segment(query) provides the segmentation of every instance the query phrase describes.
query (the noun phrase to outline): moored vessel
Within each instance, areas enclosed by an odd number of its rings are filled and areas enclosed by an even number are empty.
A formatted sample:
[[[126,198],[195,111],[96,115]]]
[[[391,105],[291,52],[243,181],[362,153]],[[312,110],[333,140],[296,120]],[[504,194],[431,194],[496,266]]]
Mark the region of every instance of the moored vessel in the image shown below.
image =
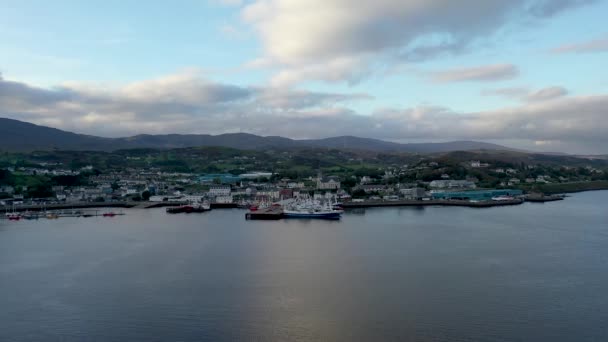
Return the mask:
[[[283,213],[283,217],[288,218],[305,218],[328,219],[340,219],[343,210],[337,210],[333,208],[333,206],[328,203],[324,205],[316,201],[312,201],[308,200],[308,201],[292,203],[292,204],[284,208]]]

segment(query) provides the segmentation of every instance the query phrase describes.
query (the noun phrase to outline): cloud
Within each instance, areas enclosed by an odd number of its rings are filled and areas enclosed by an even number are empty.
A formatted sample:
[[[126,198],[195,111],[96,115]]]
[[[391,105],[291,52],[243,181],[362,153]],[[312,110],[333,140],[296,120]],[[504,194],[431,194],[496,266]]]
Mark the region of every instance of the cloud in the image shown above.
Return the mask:
[[[551,52],[559,54],[568,53],[585,53],[604,52],[608,52],[608,37],[597,39],[586,42],[573,44],[562,45],[551,50]]]
[[[119,88],[109,88],[87,84],[67,83],[52,89],[40,88],[19,82],[0,80],[0,113],[13,113],[18,118],[43,124],[51,124],[58,127],[96,134],[115,136],[123,134],[129,135],[139,132],[169,132],[174,129],[180,132],[205,131],[216,132],[230,131],[232,127],[241,127],[250,117],[272,113],[291,116],[295,111],[324,109],[329,110],[338,105],[372,99],[369,95],[361,93],[351,94],[330,93],[260,87],[245,87],[214,82],[205,79],[198,70],[186,70],[181,72],[153,79],[131,83]],[[237,124],[230,118],[236,118]],[[202,120],[206,123],[197,125]]]
[[[562,87],[557,86],[545,88],[529,94],[525,97],[527,101],[531,102],[551,100],[557,98],[565,96],[568,94],[568,90]]]
[[[481,95],[486,96],[500,96],[508,98],[514,98],[516,99],[524,97],[530,94],[530,90],[528,88],[520,87],[509,87],[507,88],[489,89],[485,89],[481,91]]]
[[[367,66],[367,61],[363,58],[351,58],[346,57],[342,58],[337,58],[332,60],[327,63],[311,64],[301,67],[283,69],[272,77],[271,84],[276,87],[289,86],[295,85],[302,80],[320,80],[331,83],[341,82],[345,80],[351,85],[357,84],[363,79],[367,77],[372,71]]]
[[[458,69],[454,69],[430,73],[431,79],[436,82],[443,83],[470,81],[498,81],[515,78],[519,73],[518,68],[511,64],[497,64],[493,65],[489,65]]]
[[[49,90],[14,81],[0,80],[0,113],[4,116],[82,133],[107,136],[125,136],[142,133],[205,133],[216,134],[240,131],[263,135],[278,135],[296,138],[315,138],[345,135],[353,135],[399,141],[435,141],[456,140],[521,141],[520,148],[534,148],[536,141],[552,142],[548,146],[567,152],[608,153],[608,122],[606,115],[608,95],[554,97],[563,92],[548,88],[519,95],[524,97],[552,98],[551,101],[524,102],[518,106],[482,112],[458,112],[442,106],[418,106],[410,108],[390,108],[373,111],[370,115],[362,115],[349,107],[355,102],[372,99],[368,94],[346,94],[266,87],[246,87],[214,82],[206,79],[193,70],[155,79],[136,82],[117,88],[69,84]]]
[[[574,7],[578,7],[590,4],[598,1],[594,0],[545,0],[543,1],[532,1],[529,5],[529,11],[534,14],[541,17],[545,17],[552,16],[561,12],[566,9]]]
[[[255,0],[243,7],[241,14],[244,21],[252,26],[261,39],[264,49],[262,58],[287,71],[280,71],[280,78],[289,78],[290,83],[308,80],[343,81],[354,82],[363,75],[371,75],[377,64],[392,64],[404,60],[421,60],[451,53],[460,53],[466,51],[478,41],[489,41],[493,34],[508,25],[528,23],[548,18],[573,8],[585,5],[595,1],[585,0],[401,0],[360,0],[354,5],[353,0],[315,0],[299,1],[277,0]],[[361,63],[342,63],[338,61],[364,61]],[[321,78],[326,74],[334,75],[333,77]]]
[[[536,102],[552,100],[566,96],[569,92],[566,88],[559,86],[552,86],[535,91],[522,87],[516,87],[492,89],[488,89],[482,90],[481,94],[485,96],[501,96],[512,99],[517,99],[526,102]]]

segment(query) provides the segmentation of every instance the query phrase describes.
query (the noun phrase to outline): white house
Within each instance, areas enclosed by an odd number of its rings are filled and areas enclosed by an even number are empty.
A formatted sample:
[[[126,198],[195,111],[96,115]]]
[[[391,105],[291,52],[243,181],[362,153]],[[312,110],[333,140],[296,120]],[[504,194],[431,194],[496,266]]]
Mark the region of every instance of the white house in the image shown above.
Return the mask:
[[[401,189],[399,190],[405,199],[410,199],[419,200],[426,196],[426,190],[423,188],[419,188],[415,187],[417,188],[413,188]]]
[[[487,163],[482,163],[478,160],[475,160],[470,162],[470,166],[473,168],[478,168],[487,167],[490,165]]]
[[[229,196],[216,196],[215,201],[215,203],[233,203],[233,196],[227,195]]]
[[[359,189],[363,190],[365,193],[378,192],[384,191],[386,188],[384,185],[380,184],[367,184],[359,186]]]
[[[447,188],[458,188],[456,189],[467,188],[472,189],[476,188],[476,186],[474,182],[467,180],[435,180],[430,182],[429,186],[432,188],[440,188],[438,189]]]
[[[324,190],[336,190],[340,188],[340,182],[338,178],[336,177],[322,177],[317,180],[317,189]]]
[[[231,187],[227,185],[214,185],[210,186],[209,194],[213,196],[229,196],[231,193]]]

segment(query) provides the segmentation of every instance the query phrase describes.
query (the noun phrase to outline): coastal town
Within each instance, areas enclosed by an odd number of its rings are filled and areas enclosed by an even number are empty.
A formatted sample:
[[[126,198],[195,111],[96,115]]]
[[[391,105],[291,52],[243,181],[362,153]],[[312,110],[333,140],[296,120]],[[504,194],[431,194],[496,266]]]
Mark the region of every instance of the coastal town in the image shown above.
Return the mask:
[[[211,207],[265,208],[277,203],[308,200],[320,203],[330,202],[348,208],[379,206],[441,204],[446,205],[487,206],[519,204],[526,198],[538,201],[563,199],[550,194],[569,192],[569,186],[575,185],[574,190],[605,186],[606,170],[591,165],[575,167],[564,165],[558,167],[539,164],[512,164],[501,162],[493,163],[482,160],[467,160],[456,163],[435,158],[421,158],[413,164],[393,165],[357,169],[351,174],[319,168],[314,175],[290,177],[280,172],[261,169],[257,171],[204,173],[169,170],[158,167],[128,167],[101,171],[94,165],[70,167],[60,162],[29,163],[25,166],[8,166],[0,169],[0,208],[7,213],[25,210],[41,210],[49,208],[106,207],[110,206],[143,207],[173,206],[206,203]],[[238,155],[233,160],[241,160],[246,157]]]

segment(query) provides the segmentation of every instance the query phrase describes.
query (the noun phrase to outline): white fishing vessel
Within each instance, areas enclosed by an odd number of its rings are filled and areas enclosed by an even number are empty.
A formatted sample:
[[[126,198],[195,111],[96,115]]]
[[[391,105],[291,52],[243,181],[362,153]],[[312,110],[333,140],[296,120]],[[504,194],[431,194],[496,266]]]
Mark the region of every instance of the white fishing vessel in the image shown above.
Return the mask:
[[[328,202],[326,205],[324,205],[316,201],[308,200],[305,201],[299,201],[291,204],[285,207],[283,211],[283,216],[286,218],[308,218],[331,219],[340,219],[343,210],[334,210]]]

